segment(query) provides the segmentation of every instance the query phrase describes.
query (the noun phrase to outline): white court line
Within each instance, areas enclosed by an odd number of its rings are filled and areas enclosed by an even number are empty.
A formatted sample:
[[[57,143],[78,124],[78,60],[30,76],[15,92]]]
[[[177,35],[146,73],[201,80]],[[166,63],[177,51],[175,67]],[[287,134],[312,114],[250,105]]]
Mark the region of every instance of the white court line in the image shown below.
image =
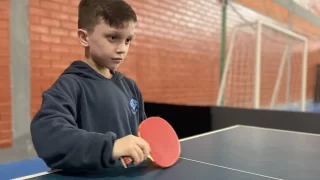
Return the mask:
[[[231,168],[222,166],[209,163],[204,162],[191,159],[180,157],[180,159],[182,159],[195,162],[208,165],[222,168],[231,170],[245,173],[254,175],[268,178],[278,180],[284,180],[282,179],[273,177],[259,174],[254,173],[241,170]]]
[[[284,130],[279,129],[267,128],[259,127],[255,126],[239,125],[239,127],[243,127],[255,129],[259,129],[272,131],[283,132],[295,134],[304,135],[316,136],[320,136],[320,134],[310,133],[296,131]]]
[[[50,170],[52,171],[48,171],[35,174],[21,177],[13,179],[11,180],[24,180],[33,178],[46,175],[57,172],[62,171],[60,170]]]
[[[232,129],[239,127],[239,125],[234,125],[236,126],[233,126],[217,130],[208,132],[206,133],[204,133],[193,136],[185,138],[179,140],[180,142],[193,139],[208,135],[224,131]]]

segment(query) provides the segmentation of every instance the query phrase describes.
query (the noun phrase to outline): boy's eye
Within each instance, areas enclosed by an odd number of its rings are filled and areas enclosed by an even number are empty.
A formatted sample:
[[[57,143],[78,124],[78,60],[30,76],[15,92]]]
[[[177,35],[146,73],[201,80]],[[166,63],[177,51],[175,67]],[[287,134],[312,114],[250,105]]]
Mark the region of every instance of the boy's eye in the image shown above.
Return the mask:
[[[113,41],[117,40],[117,36],[113,35],[107,35],[106,38],[111,41]]]
[[[116,36],[109,36],[109,39],[112,40],[116,40]]]
[[[133,39],[128,39],[127,38],[126,43],[130,43],[132,40]]]
[[[109,41],[114,41],[112,42],[120,40],[119,38],[121,37],[114,35],[108,35],[106,36]],[[126,44],[129,44],[132,40],[132,38],[127,38],[125,41]]]

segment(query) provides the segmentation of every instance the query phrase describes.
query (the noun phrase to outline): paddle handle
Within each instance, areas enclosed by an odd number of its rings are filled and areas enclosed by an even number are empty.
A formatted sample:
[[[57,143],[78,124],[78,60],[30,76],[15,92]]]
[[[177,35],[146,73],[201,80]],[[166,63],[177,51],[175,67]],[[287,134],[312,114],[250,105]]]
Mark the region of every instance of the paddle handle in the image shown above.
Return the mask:
[[[120,160],[122,165],[126,168],[127,168],[127,165],[131,163],[132,163],[132,158],[128,156],[124,156],[126,157],[121,157]],[[152,162],[153,160],[153,159],[149,153],[148,157]]]
[[[121,157],[120,159],[121,163],[124,168],[127,168],[127,164],[130,164],[132,161],[133,160],[129,157]]]
[[[132,161],[131,157],[127,156],[125,157],[123,157],[121,158],[125,164],[130,164]]]

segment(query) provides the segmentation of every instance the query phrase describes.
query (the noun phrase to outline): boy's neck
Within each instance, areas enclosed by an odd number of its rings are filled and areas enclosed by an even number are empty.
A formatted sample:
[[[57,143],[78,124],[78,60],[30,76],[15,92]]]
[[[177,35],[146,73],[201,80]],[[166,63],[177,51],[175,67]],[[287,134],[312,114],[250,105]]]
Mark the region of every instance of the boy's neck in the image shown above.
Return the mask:
[[[104,76],[105,77],[109,79],[113,78],[112,77],[112,75],[109,69],[105,68],[100,66],[91,59],[89,58],[84,58],[82,61],[86,63],[97,72]]]

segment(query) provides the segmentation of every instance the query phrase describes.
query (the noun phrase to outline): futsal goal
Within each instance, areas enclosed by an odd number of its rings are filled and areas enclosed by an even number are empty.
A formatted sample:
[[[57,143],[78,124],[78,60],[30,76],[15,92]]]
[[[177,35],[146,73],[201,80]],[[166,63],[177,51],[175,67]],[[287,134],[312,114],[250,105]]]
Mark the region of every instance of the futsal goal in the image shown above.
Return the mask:
[[[299,110],[305,111],[306,103],[306,95],[308,48],[308,39],[305,37],[278,25],[263,21],[256,22],[237,25],[232,29],[231,36],[228,40],[227,52],[217,99],[217,105],[221,106],[263,109],[263,108],[272,109],[276,109],[282,106],[286,106],[289,104],[298,104]]]

